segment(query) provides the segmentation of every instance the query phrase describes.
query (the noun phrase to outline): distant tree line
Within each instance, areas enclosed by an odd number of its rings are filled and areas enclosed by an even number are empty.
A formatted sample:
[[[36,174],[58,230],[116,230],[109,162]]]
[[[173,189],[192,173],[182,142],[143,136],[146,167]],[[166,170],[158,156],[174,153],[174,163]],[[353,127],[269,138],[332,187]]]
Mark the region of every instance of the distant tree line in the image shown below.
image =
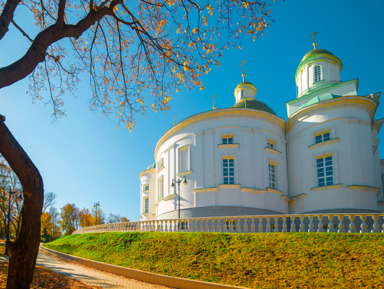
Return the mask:
[[[125,217],[121,217],[119,214],[115,215],[111,213],[107,216],[100,207],[97,210],[97,216],[94,206],[90,210],[87,208],[80,209],[74,204],[69,203],[59,209],[55,208],[56,194],[52,192],[44,192],[44,203],[41,218],[41,242],[48,242],[58,238],[64,235],[69,235],[76,230],[83,227],[109,223],[128,222],[129,220]],[[11,238],[16,238],[22,221],[20,211],[23,203],[22,194],[22,187],[17,177],[4,159],[0,154],[0,237],[5,239],[7,232],[8,208],[10,212],[10,229],[9,231]]]

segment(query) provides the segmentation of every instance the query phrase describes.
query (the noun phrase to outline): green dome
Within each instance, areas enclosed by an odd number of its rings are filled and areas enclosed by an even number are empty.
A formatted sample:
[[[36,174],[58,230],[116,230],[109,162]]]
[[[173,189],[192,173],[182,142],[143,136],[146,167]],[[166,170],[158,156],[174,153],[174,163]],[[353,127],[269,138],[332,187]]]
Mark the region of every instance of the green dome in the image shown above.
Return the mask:
[[[313,98],[308,101],[299,107],[296,111],[301,109],[315,104],[321,102],[330,100],[341,97],[341,95],[337,95],[329,93],[326,93],[319,96]]]
[[[338,65],[340,70],[342,69],[342,62],[335,56],[330,52],[324,49],[313,49],[306,54],[301,61],[296,71],[295,76],[295,80],[302,67],[311,62],[322,60],[328,61],[330,60]]]
[[[253,109],[266,112],[271,114],[276,115],[276,114],[269,106],[262,102],[258,100],[254,99],[245,99],[238,102],[233,105],[233,108],[242,108]]]

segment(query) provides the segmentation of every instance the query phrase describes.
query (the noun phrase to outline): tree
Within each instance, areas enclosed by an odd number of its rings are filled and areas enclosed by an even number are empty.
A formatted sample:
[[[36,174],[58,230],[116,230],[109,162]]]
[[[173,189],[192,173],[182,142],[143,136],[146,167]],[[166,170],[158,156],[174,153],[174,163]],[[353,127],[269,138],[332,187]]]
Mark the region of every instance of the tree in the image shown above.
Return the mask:
[[[64,235],[69,235],[77,229],[78,229],[79,221],[79,210],[76,206],[75,204],[68,204],[61,208],[61,219],[59,222],[61,229],[64,233]]]
[[[8,212],[9,202],[9,198],[11,198],[10,217],[10,234],[17,235],[21,219],[20,214],[22,202],[20,199],[21,185],[16,175],[12,170],[8,164],[5,159],[0,156],[0,190],[1,194],[0,203],[0,231],[2,236],[5,236],[7,229]],[[9,191],[16,192],[16,194],[9,195]]]
[[[111,213],[110,212],[108,218],[107,223],[111,224],[112,223],[119,223],[121,219],[121,216],[119,215],[115,215]]]
[[[93,218],[91,214],[88,209],[84,208],[79,212],[80,227],[86,227],[94,225]]]
[[[131,221],[126,218],[126,217],[122,217],[120,221],[121,222],[129,222]]]
[[[44,99],[44,93],[48,94],[48,101],[53,105],[53,113],[57,117],[65,114],[63,107],[63,96],[68,91],[73,93],[81,72],[88,72],[92,89],[91,109],[99,109],[108,116],[112,111],[116,111],[119,118],[130,130],[134,127],[135,113],[144,112],[148,109],[146,95],[148,91],[153,97],[152,107],[155,111],[169,109],[170,93],[178,90],[182,86],[204,88],[199,78],[217,64],[223,48],[239,47],[242,34],[248,34],[254,37],[261,35],[268,24],[269,5],[266,1],[228,0],[205,1],[197,2],[190,0],[139,0],[134,3],[122,0],[77,0],[70,2],[63,0],[54,1],[8,0],[0,0],[0,42],[11,38],[4,38],[11,24],[30,42],[29,47],[21,58],[0,69],[0,89],[13,84],[30,75],[30,92],[35,99]],[[43,182],[39,171],[5,125],[5,117],[0,116],[0,151],[18,177],[23,187],[24,199],[20,232],[16,241],[9,246],[10,258],[7,288],[28,288],[32,278],[39,244],[40,220],[43,203]],[[35,24],[41,29],[34,35],[27,35],[25,27],[32,24],[24,23],[18,25],[20,19],[15,17],[17,7],[24,5],[35,18]]]
[[[52,192],[47,192],[49,193],[44,193],[44,200],[43,205],[42,212],[46,212],[49,208],[55,204],[56,196],[56,194]]]
[[[49,242],[53,240],[53,235],[52,235],[47,232],[52,232],[53,225],[52,224],[52,219],[49,213],[44,211],[41,217],[41,241],[44,242]]]
[[[49,209],[49,213],[51,217],[52,229],[52,235],[53,239],[55,239],[61,236],[61,232],[59,226],[59,218],[60,216],[58,211],[56,207],[51,206]]]

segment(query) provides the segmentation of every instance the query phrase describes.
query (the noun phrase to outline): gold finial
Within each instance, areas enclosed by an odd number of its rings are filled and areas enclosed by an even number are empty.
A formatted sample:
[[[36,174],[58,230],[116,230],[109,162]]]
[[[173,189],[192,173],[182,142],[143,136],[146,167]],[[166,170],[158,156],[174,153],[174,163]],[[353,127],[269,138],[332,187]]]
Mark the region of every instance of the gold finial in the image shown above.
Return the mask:
[[[313,43],[314,49],[318,49],[316,48],[317,46],[316,40],[315,36],[320,32],[312,32],[312,35],[311,33],[310,38],[313,37]]]
[[[243,82],[245,82],[245,79],[244,66],[247,61],[243,60],[242,60],[241,64],[238,66],[242,66],[242,72]]]
[[[175,119],[175,113],[173,116],[173,125],[175,125],[176,124]]]
[[[216,110],[216,104],[215,106],[216,100],[215,101],[216,95],[213,95],[212,100],[213,98],[213,110]]]

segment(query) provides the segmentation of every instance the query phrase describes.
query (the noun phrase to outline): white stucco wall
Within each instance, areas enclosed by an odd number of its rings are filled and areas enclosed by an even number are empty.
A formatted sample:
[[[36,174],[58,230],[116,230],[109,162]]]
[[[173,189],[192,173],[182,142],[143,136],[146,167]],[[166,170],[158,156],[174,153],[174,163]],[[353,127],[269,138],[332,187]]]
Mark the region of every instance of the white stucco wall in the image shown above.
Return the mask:
[[[155,175],[156,177],[156,173],[155,169],[149,169],[151,170],[146,170],[141,173],[139,177],[140,177],[140,220],[142,221],[153,220],[155,219],[156,211],[156,180]],[[144,200],[145,198],[149,198],[149,212],[145,214],[144,207]],[[144,190],[144,185],[149,185],[149,190]]]
[[[225,109],[225,117],[216,115],[217,111],[207,112],[202,119],[197,117],[191,121],[187,118],[188,125],[168,135],[166,139],[161,139],[156,149],[156,163],[162,158],[170,160],[161,172],[164,178],[164,198],[158,201],[158,216],[177,209],[176,187],[171,189],[172,179],[179,179],[185,175],[188,182],[186,186],[181,183],[181,209],[214,206],[231,206],[260,208],[285,213],[289,212],[287,202],[281,195],[287,194],[285,127],[284,121],[277,117],[263,112],[258,112],[247,109]],[[222,165],[223,157],[233,157],[235,161],[235,186],[223,186]],[[268,165],[269,161],[277,162],[277,190],[267,191],[268,185]],[[190,171],[179,173],[179,149],[189,147]],[[222,146],[222,135],[233,135],[233,145]],[[270,150],[266,149],[268,139],[276,141],[276,150]],[[246,110],[255,118],[241,114]],[[269,120],[263,117],[269,115]]]
[[[359,102],[359,97],[343,100],[331,100],[328,105],[324,103],[305,108],[305,112],[299,112],[292,117],[289,133],[290,182],[293,213],[305,213],[326,210],[353,209],[378,211],[377,193],[373,188],[378,187],[372,141],[371,118],[367,108]],[[316,158],[320,156],[329,154],[333,156],[334,186],[327,188],[318,188]],[[326,142],[315,145],[315,134],[322,131],[331,131],[331,141]]]

